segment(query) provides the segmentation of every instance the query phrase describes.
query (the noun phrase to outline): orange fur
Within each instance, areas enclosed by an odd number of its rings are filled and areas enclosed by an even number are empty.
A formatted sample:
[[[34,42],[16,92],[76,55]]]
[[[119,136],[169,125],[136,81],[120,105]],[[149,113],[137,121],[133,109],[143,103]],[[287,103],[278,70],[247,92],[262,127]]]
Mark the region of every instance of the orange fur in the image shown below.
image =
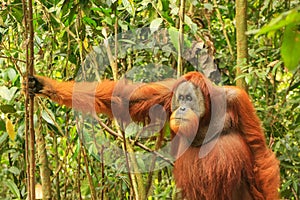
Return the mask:
[[[76,82],[72,81],[64,82],[59,82],[46,77],[39,76],[35,76],[40,83],[44,86],[39,95],[48,97],[52,100],[59,103],[60,105],[64,105],[86,113],[104,113],[111,117],[114,115],[114,117],[127,121],[131,116],[133,120],[142,121],[148,117],[149,110],[156,104],[162,105],[167,113],[171,112],[169,111],[172,94],[172,87],[174,80],[165,81],[157,83],[145,84],[134,84],[124,81],[115,82],[115,81],[106,80],[99,82]],[[126,115],[130,113],[130,116]]]
[[[279,167],[278,161],[273,153],[267,148],[264,134],[253,106],[246,92],[236,87],[221,87],[225,89],[226,99],[226,118],[224,127],[222,132],[220,138],[216,139],[215,145],[205,158],[198,158],[199,151],[201,147],[189,147],[180,158],[176,161],[174,174],[176,179],[177,185],[183,189],[183,193],[189,199],[247,199],[241,194],[236,195],[241,198],[235,198],[235,192],[239,184],[243,186],[243,190],[246,196],[250,195],[249,199],[260,199],[272,200],[279,199],[278,189],[280,184]],[[205,127],[208,123],[212,121],[217,123],[218,119],[212,119],[209,107],[213,103],[218,104],[219,87],[214,86],[199,73],[193,72],[183,76],[184,81],[189,81],[198,86],[204,94],[207,112],[203,120],[200,121],[199,127]],[[228,169],[233,171],[237,174],[228,173]],[[185,169],[176,169],[181,166],[185,166]],[[239,137],[232,137],[237,133]],[[193,169],[195,170],[190,170],[190,164]],[[226,144],[222,143],[226,140]]]
[[[267,147],[263,130],[261,126],[260,121],[255,113],[255,110],[246,92],[237,88],[234,88],[236,94],[233,98],[229,95],[227,106],[227,112],[230,116],[231,122],[245,139],[253,155],[254,159],[254,167],[255,179],[256,183],[260,189],[265,199],[270,200],[275,199],[279,199],[278,190],[280,182],[279,171],[279,166],[278,161],[275,157],[274,153]],[[231,89],[233,87],[227,87]]]
[[[264,134],[257,116],[247,94],[243,91],[235,87],[216,87],[199,72],[191,72],[176,81],[172,80],[165,82],[161,82],[145,84],[134,84],[123,81],[116,82],[107,80],[97,83],[58,82],[45,77],[35,76],[44,87],[39,93],[59,103],[84,112],[97,113],[104,113],[126,122],[131,118],[137,121],[144,121],[149,118],[158,118],[164,113],[169,118],[171,114],[172,91],[177,88],[179,84],[185,81],[190,81],[202,91],[205,101],[205,115],[195,123],[195,116],[184,123],[184,129],[180,127],[180,123],[171,120],[171,126],[174,132],[184,132],[184,130],[194,129],[199,125],[201,133],[205,133],[210,123],[219,124],[218,119],[213,118],[211,106],[220,104],[221,91],[225,91],[226,99],[226,105],[225,122],[220,137],[201,146],[182,147],[182,133],[173,144],[173,148],[179,149],[181,156],[175,161],[174,174],[177,186],[182,189],[183,198],[192,199],[260,199],[273,200],[279,198],[278,190],[279,186],[279,169],[278,162],[273,153],[267,147]],[[212,150],[204,157],[199,157],[200,148]]]
[[[220,137],[212,150],[208,155],[203,158],[199,158],[199,147],[190,147],[175,161],[174,174],[177,186],[182,189],[184,198],[195,200],[200,199],[213,200],[229,200],[234,199],[239,200],[244,199],[242,200],[252,199],[252,195],[249,189],[249,185],[254,183],[253,176],[254,178],[253,169],[253,162],[250,150],[241,136],[236,133],[232,133],[232,134]],[[210,144],[206,144],[201,148],[205,148]]]
[[[67,107],[71,107],[83,112],[95,113],[104,113],[112,117],[111,108],[111,103],[116,99],[112,99],[112,95],[115,84],[116,83],[112,81],[94,82],[76,82],[72,81],[64,82],[59,82],[46,77],[39,76],[35,76],[40,83],[45,87],[40,91],[40,95],[48,97],[52,100],[59,103],[61,105],[66,105]]]

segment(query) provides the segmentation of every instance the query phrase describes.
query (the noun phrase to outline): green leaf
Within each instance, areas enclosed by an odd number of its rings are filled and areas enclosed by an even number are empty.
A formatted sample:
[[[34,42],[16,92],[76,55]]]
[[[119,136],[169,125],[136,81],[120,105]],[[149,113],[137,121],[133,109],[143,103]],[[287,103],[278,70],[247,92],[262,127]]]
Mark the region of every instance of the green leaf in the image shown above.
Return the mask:
[[[8,133],[7,132],[3,133],[0,137],[0,145],[2,146],[4,142],[5,142],[8,137]],[[5,129],[5,123],[3,120],[4,126],[4,131]],[[0,121],[1,123],[3,122],[1,121]]]
[[[20,175],[20,169],[16,168],[18,167],[13,166],[11,167],[7,170],[15,175],[18,175],[16,176]]]
[[[132,4],[130,3],[133,3],[129,0],[122,0],[122,3],[127,11],[130,15],[134,16],[134,8]]]
[[[170,14],[173,15],[178,15],[179,11],[179,8],[176,6],[175,6],[171,9]]]
[[[161,18],[157,18],[155,19],[150,23],[150,27],[151,33],[152,33],[158,30],[163,21],[163,19]]]
[[[197,26],[192,20],[189,16],[185,16],[185,20],[184,18],[185,23],[189,26],[193,34],[194,32],[194,35],[197,31],[198,27]]]
[[[88,149],[88,153],[91,155],[97,155],[98,154],[98,150],[95,144],[96,143],[92,143],[89,147]]]
[[[8,77],[10,81],[14,81],[17,75],[15,70],[12,68],[8,68],[6,71]]]
[[[287,180],[281,187],[283,188],[281,189],[285,189],[288,188],[291,184],[292,181],[291,180]]]
[[[298,181],[293,181],[293,187],[295,191],[298,191]]]
[[[102,12],[104,10],[102,8],[96,7],[92,7],[91,10],[96,11]]]
[[[168,31],[170,38],[171,42],[175,48],[178,53],[178,46],[179,34],[179,30],[174,27],[170,27],[168,30]],[[192,44],[191,40],[190,39],[185,33],[184,36],[184,48],[190,48]]]
[[[94,27],[97,27],[97,25],[96,21],[88,17],[83,17],[83,21],[87,24]]]
[[[14,95],[18,88],[16,87],[12,87],[9,89],[5,86],[0,86],[0,97],[1,97],[6,100],[9,101],[12,99]]]
[[[15,196],[19,199],[20,199],[20,192],[16,184],[11,180],[5,180],[7,181],[3,182],[3,184],[7,184],[6,185]]]
[[[127,43],[130,44],[135,45],[137,44],[133,41],[128,39],[120,39],[119,42]]]
[[[168,30],[169,36],[170,34],[170,39],[177,52],[178,52],[178,43],[179,33],[178,29],[177,29],[174,27],[170,27]]]
[[[258,35],[264,34],[273,31],[275,31],[289,25],[296,25],[300,23],[300,14],[298,11],[298,9],[294,9],[289,11],[288,11],[281,14],[277,17],[274,19],[268,24],[262,28],[260,30],[257,34]]]
[[[127,31],[128,31],[128,26],[126,22],[119,20],[118,19],[118,24],[121,28],[122,30]]]
[[[14,105],[10,105],[6,104],[8,105],[1,105],[0,108],[1,111],[6,114],[7,113],[15,113],[16,111],[16,109],[12,106]]]
[[[127,139],[128,138],[135,135],[140,131],[140,127],[135,123],[134,122],[130,123],[125,129],[125,133]]]
[[[51,110],[47,110],[47,113],[44,109],[42,112],[42,118],[47,122],[50,124],[55,125],[54,121],[52,120],[55,119],[55,117]]]
[[[22,6],[13,6],[10,8],[12,8],[11,12],[10,12],[21,25],[23,18],[23,13]]]
[[[283,41],[281,48],[281,55],[286,67],[291,70],[295,69],[298,65],[300,61],[300,33],[297,29],[297,26],[288,25],[286,29],[284,34]]]

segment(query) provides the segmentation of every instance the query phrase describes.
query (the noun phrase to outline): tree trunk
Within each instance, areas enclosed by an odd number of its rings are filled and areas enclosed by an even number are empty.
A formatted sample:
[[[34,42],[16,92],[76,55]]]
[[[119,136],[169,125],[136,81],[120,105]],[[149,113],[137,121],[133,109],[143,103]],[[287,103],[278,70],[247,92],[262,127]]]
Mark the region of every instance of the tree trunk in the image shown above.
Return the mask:
[[[41,131],[42,130],[40,127],[39,131],[36,131],[37,141],[36,139],[37,144],[37,148],[38,158],[40,166],[40,173],[42,186],[43,200],[47,200],[52,199],[51,186],[50,174],[50,170],[48,164],[48,158],[46,148],[45,140],[44,136]],[[40,126],[43,120],[39,120]]]
[[[236,0],[236,31],[237,51],[237,57],[236,76],[237,78],[236,85],[246,90],[246,84],[244,79],[238,77],[243,74],[243,70],[247,64],[248,54],[248,46],[246,33],[247,29],[247,0]]]

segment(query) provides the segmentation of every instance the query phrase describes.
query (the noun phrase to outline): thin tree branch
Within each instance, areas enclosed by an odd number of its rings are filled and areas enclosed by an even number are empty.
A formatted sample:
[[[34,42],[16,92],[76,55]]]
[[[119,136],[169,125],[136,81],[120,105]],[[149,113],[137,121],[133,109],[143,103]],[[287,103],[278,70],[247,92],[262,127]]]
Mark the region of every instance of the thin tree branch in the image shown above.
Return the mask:
[[[40,117],[39,116],[38,121],[39,127],[36,132],[36,139],[37,149],[38,161],[40,165],[39,170],[40,168],[40,173],[42,188],[43,199],[47,200],[52,199],[51,185],[50,176],[51,173],[50,173],[48,157],[45,140],[42,130],[42,118]]]
[[[104,44],[106,48],[107,53],[110,64],[113,74],[113,79],[116,80],[118,79],[118,71],[116,59],[118,58],[114,58],[109,44],[107,32],[105,26],[102,30],[102,34],[103,34],[105,38],[104,40]],[[116,40],[115,43],[117,42]],[[116,49],[115,51],[117,51]]]
[[[94,186],[92,177],[89,170],[89,164],[85,149],[83,146],[82,141],[81,142],[81,149],[84,159],[85,166],[86,172],[87,177],[89,182],[89,186],[91,191],[91,198],[92,200],[96,200],[96,191]]]
[[[152,153],[167,162],[171,165],[173,166],[174,165],[173,161],[168,158],[167,158],[159,153],[155,151],[154,151],[143,144],[137,141],[131,140],[130,141],[131,143],[150,153]],[[96,115],[92,116],[97,120],[100,125],[101,126],[110,134],[117,138],[118,139],[123,140],[123,139],[122,135],[119,134],[114,131],[101,121],[101,119]]]
[[[28,199],[35,200],[35,144],[34,123],[33,119],[34,111],[34,96],[28,94],[28,87],[26,90],[25,105],[25,121],[26,125],[25,128],[25,148],[26,156],[27,170],[26,168],[27,174],[27,179],[28,177],[27,183]],[[34,44],[33,42],[34,38],[33,19],[32,0],[28,0],[28,4],[25,0],[22,0],[24,18],[25,32],[25,36],[24,38],[26,42],[26,72],[27,76],[29,75],[33,75],[34,67],[33,69],[34,63]]]
[[[31,191],[31,200],[35,200],[35,142],[34,121],[34,97],[33,95],[29,95],[30,99],[29,100],[29,124],[30,140],[30,144],[29,148],[30,152],[30,177],[31,185],[30,183]],[[33,76],[34,72],[34,37],[33,16],[33,4],[32,0],[28,0],[28,17],[29,37],[28,49],[29,51],[29,63],[28,68],[29,72],[28,75]]]
[[[31,195],[30,184],[31,184],[30,179],[30,169],[29,150],[29,101],[28,84],[26,84],[25,95],[25,149],[26,169],[26,173],[27,181],[26,179],[27,185],[27,196],[29,200],[31,199]],[[27,12],[27,4],[26,0],[22,0],[23,14],[24,18],[23,22],[25,27],[24,39],[26,42],[28,37],[28,33]],[[28,69],[29,63],[28,65],[29,59],[28,47],[27,49],[26,47],[26,74],[27,74],[29,70]]]
[[[185,0],[180,0],[179,11],[179,30],[178,47],[178,54],[177,71],[177,76],[178,78],[182,75],[183,71],[183,57],[182,59],[184,40],[184,25],[185,7]]]
[[[221,23],[223,34],[225,38],[229,51],[231,56],[234,57],[234,53],[231,45],[230,42],[226,29],[225,24],[222,18],[222,16],[219,9],[218,10],[218,5],[216,0],[212,1],[214,2],[214,7],[216,11],[217,17],[218,18],[220,23]]]

